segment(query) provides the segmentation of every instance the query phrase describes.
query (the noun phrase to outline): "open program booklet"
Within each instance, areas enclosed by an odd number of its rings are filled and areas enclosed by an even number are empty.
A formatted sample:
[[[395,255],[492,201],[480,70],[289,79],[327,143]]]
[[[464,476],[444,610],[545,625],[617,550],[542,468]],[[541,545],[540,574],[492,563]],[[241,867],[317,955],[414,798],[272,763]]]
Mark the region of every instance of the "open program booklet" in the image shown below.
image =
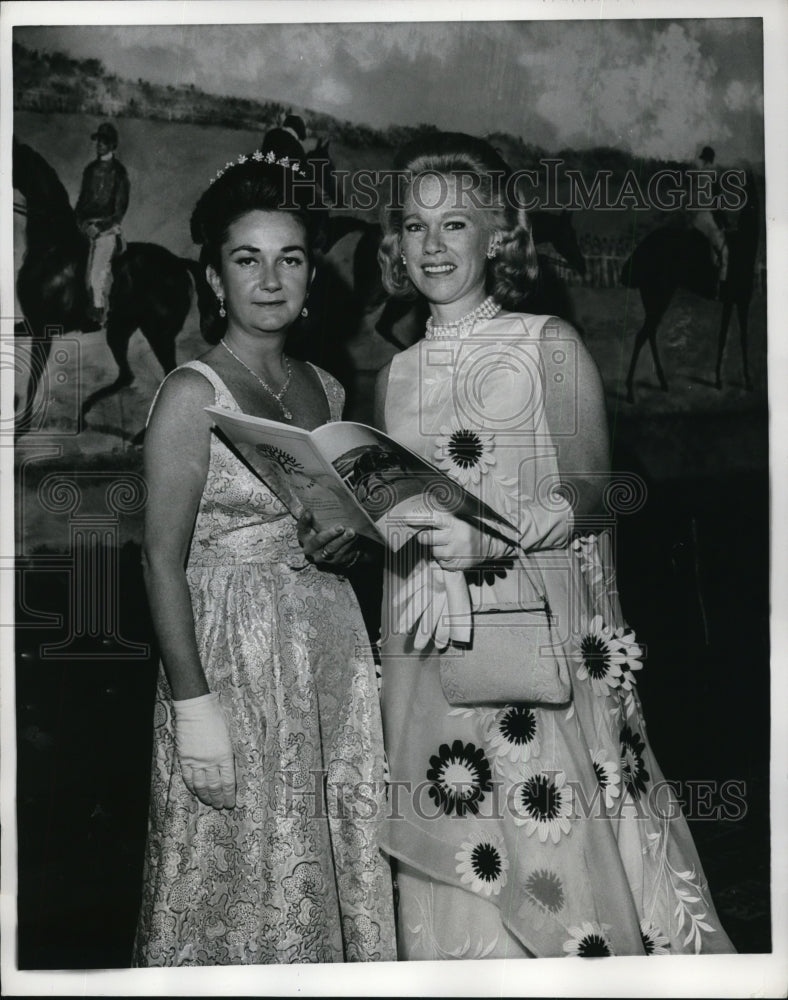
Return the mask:
[[[210,406],[205,408],[234,448],[297,518],[305,508],[311,510],[320,528],[341,524],[396,550],[419,530],[418,523],[429,526],[435,511],[445,511],[491,530],[516,544],[519,534],[515,526],[452,479],[382,432],[362,424],[349,422],[325,423],[311,432],[283,423]]]

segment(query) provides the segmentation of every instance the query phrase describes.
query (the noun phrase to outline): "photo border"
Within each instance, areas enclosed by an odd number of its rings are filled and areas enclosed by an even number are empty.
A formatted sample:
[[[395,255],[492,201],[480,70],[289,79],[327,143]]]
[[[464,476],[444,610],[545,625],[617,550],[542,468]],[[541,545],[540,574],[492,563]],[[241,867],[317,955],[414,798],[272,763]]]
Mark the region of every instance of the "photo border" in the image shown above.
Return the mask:
[[[788,283],[780,277],[788,259],[788,220],[785,169],[788,159],[784,107],[788,86],[788,6],[780,0],[679,0],[559,0],[483,3],[476,0],[392,0],[383,4],[368,0],[285,0],[232,3],[178,2],[33,2],[6,0],[0,12],[0,239],[3,255],[0,272],[0,345],[5,353],[13,342],[13,234],[11,172],[11,137],[13,122],[11,39],[13,27],[25,25],[227,24],[231,23],[449,21],[726,18],[739,16],[764,18],[764,106],[767,238],[770,278],[767,301],[771,533],[771,779],[772,951],[771,955],[665,956],[655,963],[645,958],[618,957],[589,963],[579,959],[540,959],[535,965],[511,960],[320,966],[273,966],[31,972],[16,969],[16,917],[15,712],[13,618],[14,489],[12,448],[0,442],[0,618],[5,627],[0,629],[2,760],[0,776],[0,817],[3,826],[0,960],[6,995],[270,995],[296,993],[319,995],[372,995],[627,996],[738,996],[744,994],[784,996],[788,975],[788,799],[786,788],[788,730],[783,720],[788,697],[786,673],[786,555],[788,551],[788,522],[785,517],[788,416],[783,398],[788,381],[788,351],[779,320],[788,313]],[[0,421],[13,417],[14,365],[0,368]]]

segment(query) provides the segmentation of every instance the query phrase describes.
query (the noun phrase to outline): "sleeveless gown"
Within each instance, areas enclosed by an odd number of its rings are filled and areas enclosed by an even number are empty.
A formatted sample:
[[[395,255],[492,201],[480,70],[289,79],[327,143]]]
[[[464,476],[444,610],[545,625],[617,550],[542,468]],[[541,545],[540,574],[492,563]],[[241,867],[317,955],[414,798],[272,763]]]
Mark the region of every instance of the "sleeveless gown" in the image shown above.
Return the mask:
[[[439,466],[513,522],[528,544],[511,569],[488,579],[465,574],[473,625],[469,644],[424,643],[402,610],[419,594],[422,606],[446,593],[439,568],[416,547],[390,561],[385,574],[381,640],[384,729],[390,774],[389,817],[382,834],[384,850],[397,860],[399,958],[438,959],[730,952],[734,950],[718,919],[688,827],[650,749],[635,681],[644,653],[620,612],[613,565],[612,530],[571,537],[540,497],[541,485],[557,479],[554,436],[572,432],[571,343],[539,344],[552,330],[547,317],[502,313],[454,339],[424,339],[392,360],[385,404],[386,433]],[[558,427],[547,425],[543,390],[548,378],[557,392],[567,389]],[[553,694],[536,666],[546,646],[567,686]]]
[[[175,752],[169,688],[161,669],[155,706],[152,781],[142,904],[133,954],[133,965],[172,966],[391,960],[394,956],[394,925],[390,869],[377,844],[383,790],[383,751],[377,680],[363,620],[349,581],[306,564],[297,540],[294,519],[267,487],[212,430],[209,469],[196,520],[186,570],[200,655],[210,690],[218,692],[230,726],[236,764],[237,805],[220,811],[200,802],[184,786]],[[201,373],[214,387],[216,404],[238,412],[240,407],[211,367],[196,360],[183,366]],[[337,381],[317,367],[334,421],[340,418],[345,394]]]

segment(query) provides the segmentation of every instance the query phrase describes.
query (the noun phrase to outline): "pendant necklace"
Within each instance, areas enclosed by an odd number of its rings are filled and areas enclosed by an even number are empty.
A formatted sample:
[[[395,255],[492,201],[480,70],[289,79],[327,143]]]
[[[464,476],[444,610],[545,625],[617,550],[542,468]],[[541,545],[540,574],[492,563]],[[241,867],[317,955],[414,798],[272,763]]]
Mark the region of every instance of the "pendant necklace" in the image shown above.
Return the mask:
[[[222,339],[219,342],[235,360],[243,366],[278,403],[282,411],[283,417],[287,420],[293,420],[293,415],[283,402],[283,398],[289,386],[292,376],[292,368],[287,357],[283,354],[282,359],[287,372],[286,378],[278,394],[268,385],[264,379],[244,362]]]

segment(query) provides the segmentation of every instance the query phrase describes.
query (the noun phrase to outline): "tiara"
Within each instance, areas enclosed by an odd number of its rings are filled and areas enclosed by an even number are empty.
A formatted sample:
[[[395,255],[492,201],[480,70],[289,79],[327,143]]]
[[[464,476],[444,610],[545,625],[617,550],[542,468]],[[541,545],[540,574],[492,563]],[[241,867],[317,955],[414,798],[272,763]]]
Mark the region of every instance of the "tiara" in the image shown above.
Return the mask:
[[[303,178],[307,175],[300,169],[300,160],[291,159],[287,156],[278,158],[272,150],[264,154],[259,149],[250,155],[240,154],[235,161],[227,161],[210,180],[211,185],[222,176],[226,171],[235,166],[245,163],[250,160],[264,163],[268,165],[277,165],[296,173]]]

